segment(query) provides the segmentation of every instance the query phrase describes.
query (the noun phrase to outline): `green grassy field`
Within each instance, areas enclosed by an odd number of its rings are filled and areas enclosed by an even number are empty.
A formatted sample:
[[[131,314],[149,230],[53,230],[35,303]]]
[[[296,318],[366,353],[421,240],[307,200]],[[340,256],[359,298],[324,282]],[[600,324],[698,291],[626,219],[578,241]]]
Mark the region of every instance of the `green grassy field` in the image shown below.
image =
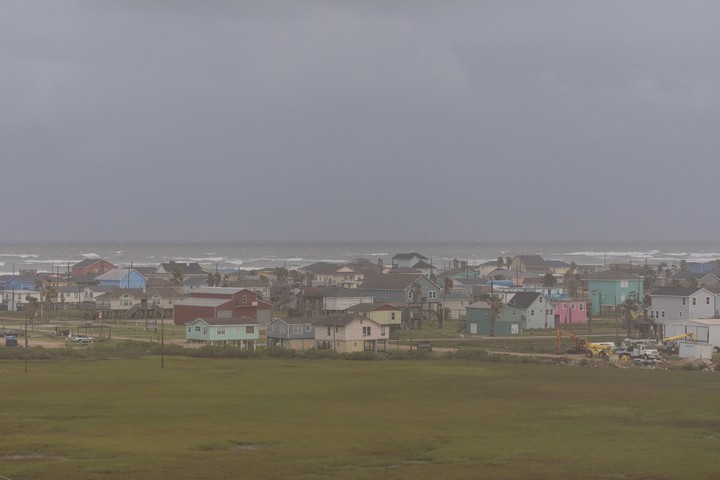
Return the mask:
[[[717,406],[720,384],[718,374],[704,372],[575,367],[512,363],[435,360],[417,361],[261,360],[166,358],[166,369],[160,369],[157,356],[132,359],[81,361],[34,361],[24,375],[22,361],[1,361],[0,475],[12,479],[88,479],[303,478],[307,479],[502,478],[558,479],[563,478],[681,479],[720,478],[720,410]]]

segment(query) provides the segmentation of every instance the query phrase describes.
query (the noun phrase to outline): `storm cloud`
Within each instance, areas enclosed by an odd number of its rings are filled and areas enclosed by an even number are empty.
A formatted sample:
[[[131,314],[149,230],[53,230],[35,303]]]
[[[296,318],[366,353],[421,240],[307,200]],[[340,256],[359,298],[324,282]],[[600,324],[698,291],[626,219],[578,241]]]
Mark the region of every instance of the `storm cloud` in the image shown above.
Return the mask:
[[[11,1],[0,3],[0,139],[3,240],[277,240],[573,240],[718,240],[720,228],[714,220],[718,193],[720,138],[719,3],[709,1],[565,2],[545,1],[356,2],[308,1],[277,2]]]

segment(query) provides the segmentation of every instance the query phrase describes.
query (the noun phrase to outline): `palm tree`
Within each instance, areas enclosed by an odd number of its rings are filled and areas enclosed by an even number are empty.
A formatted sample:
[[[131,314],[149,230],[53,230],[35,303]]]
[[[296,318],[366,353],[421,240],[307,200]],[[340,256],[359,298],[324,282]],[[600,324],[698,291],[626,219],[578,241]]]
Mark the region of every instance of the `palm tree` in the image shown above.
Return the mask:
[[[639,315],[639,311],[640,309],[636,301],[632,298],[629,298],[624,301],[624,303],[620,305],[621,310],[622,309],[626,324],[626,332],[628,337],[630,337],[631,331],[631,323],[636,320]]]
[[[489,336],[494,338],[495,334],[495,324],[496,320],[502,311],[505,305],[501,297],[495,295],[485,294],[482,299],[484,301],[490,306],[490,329]]]
[[[496,265],[498,269],[503,268],[505,261],[503,257],[501,256],[499,256],[496,262]]]
[[[450,277],[445,277],[443,284],[444,288],[444,294],[451,293],[451,292],[454,285],[454,280]]]

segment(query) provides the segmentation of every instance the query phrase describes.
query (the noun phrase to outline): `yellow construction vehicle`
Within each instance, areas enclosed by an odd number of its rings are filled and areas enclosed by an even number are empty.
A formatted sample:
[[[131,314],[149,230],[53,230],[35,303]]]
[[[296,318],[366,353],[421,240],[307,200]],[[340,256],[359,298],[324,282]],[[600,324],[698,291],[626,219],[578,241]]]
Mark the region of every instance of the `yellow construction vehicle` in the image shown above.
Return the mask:
[[[696,336],[692,333],[685,333],[679,335],[663,338],[660,345],[658,349],[666,353],[677,353],[679,350],[679,346],[678,341],[683,340],[688,340],[696,343]]]
[[[570,337],[572,344],[570,348],[566,349],[564,353],[577,354],[584,354],[589,358],[596,356],[603,358],[607,358],[614,353],[614,347],[612,344],[604,343],[596,343],[590,342],[585,338],[577,336],[574,332],[570,331],[557,329],[556,334],[556,354],[562,354],[562,337],[565,336]]]

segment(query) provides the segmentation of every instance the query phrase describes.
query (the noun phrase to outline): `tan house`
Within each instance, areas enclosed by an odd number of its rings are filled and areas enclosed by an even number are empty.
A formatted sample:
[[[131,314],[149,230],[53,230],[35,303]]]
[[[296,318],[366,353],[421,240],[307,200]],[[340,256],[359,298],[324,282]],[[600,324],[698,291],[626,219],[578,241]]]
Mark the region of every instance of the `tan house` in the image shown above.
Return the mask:
[[[341,353],[364,351],[387,351],[390,329],[363,315],[349,314],[336,314],[317,319],[315,326],[315,340],[318,349],[332,349]]]
[[[390,326],[400,326],[402,319],[402,309],[387,303],[360,303],[347,309],[348,314],[364,315],[381,325]]]

